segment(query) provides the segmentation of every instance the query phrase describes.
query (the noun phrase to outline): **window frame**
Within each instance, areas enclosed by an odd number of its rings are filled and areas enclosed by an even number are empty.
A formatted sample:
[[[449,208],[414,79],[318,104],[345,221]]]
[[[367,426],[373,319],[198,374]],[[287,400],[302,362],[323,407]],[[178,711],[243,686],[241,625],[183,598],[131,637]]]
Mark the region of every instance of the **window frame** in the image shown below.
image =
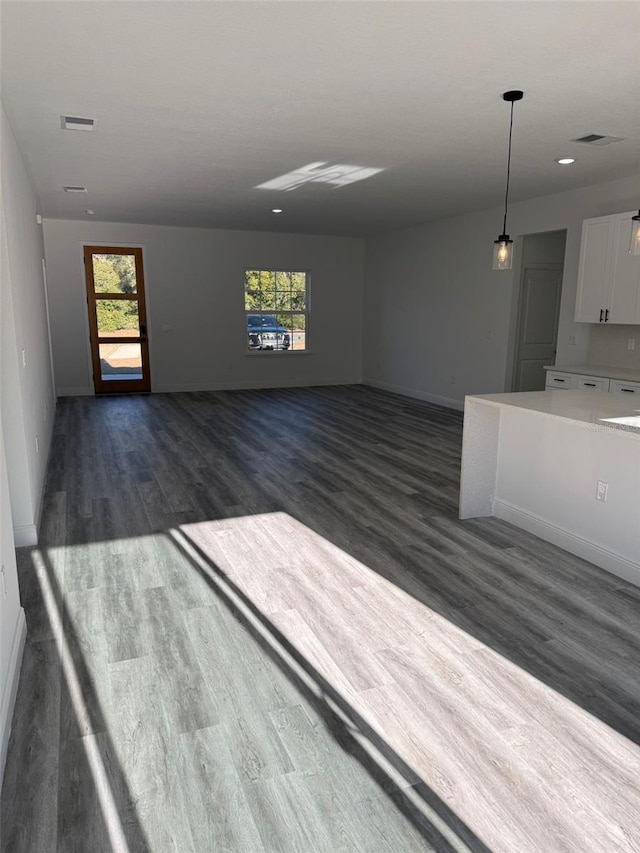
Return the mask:
[[[309,341],[310,316],[311,312],[310,299],[310,283],[311,275],[309,270],[300,267],[292,268],[269,268],[258,265],[251,266],[247,265],[243,269],[243,303],[244,335],[245,341],[244,354],[250,357],[269,356],[305,356],[310,354]],[[279,273],[289,274],[294,273],[303,274],[305,278],[305,310],[280,310],[276,308],[265,310],[246,309],[247,277],[248,272],[266,273],[275,275]],[[284,314],[295,315],[304,315],[305,323],[305,348],[296,350],[291,346],[288,350],[278,349],[252,349],[248,348],[247,317],[252,314],[271,315],[275,316]]]

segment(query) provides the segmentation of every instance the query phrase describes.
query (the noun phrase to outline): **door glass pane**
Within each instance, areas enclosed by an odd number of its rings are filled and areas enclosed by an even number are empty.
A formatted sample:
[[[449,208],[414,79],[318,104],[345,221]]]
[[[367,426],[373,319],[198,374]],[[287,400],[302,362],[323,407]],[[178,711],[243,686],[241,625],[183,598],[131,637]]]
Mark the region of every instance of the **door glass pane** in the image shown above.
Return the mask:
[[[96,293],[124,293],[131,294],[137,292],[135,261],[134,255],[118,254],[92,254],[94,287]]]
[[[99,349],[102,380],[129,380],[142,379],[142,359],[140,343],[115,343],[111,344],[100,344]]]
[[[139,325],[138,306],[137,300],[112,300],[96,299],[96,311],[99,337],[112,337],[117,336],[136,337],[140,335]]]

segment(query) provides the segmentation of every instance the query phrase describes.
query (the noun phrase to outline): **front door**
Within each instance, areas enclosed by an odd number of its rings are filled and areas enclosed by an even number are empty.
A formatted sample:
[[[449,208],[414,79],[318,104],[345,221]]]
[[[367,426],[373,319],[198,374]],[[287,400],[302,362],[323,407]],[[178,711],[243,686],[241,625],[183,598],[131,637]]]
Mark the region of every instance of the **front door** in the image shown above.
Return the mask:
[[[150,376],[142,258],[142,249],[106,246],[84,246],[84,259],[95,393],[150,392]]]
[[[515,375],[512,391],[525,391],[545,390],[545,375],[544,366],[554,365],[555,359],[563,270],[561,264],[532,264],[524,267],[522,276],[517,333]]]

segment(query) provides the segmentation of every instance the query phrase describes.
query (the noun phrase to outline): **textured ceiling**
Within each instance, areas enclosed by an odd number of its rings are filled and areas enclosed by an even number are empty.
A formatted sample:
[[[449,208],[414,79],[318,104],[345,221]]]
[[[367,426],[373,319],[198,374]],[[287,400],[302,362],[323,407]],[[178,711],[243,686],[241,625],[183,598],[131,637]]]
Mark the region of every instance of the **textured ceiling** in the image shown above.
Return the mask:
[[[2,96],[37,188],[44,216],[85,219],[84,209],[93,208],[100,220],[362,236],[502,203],[509,113],[500,93],[509,88],[523,88],[526,98],[515,106],[512,200],[529,198],[640,172],[640,6],[634,2],[326,2],[92,2],[2,2]],[[288,193],[256,186],[312,163],[342,164],[383,170],[367,179],[344,186],[309,181]],[[62,131],[60,114],[94,117],[99,125],[94,133]],[[589,147],[568,141],[591,131],[625,138],[607,147]],[[87,195],[65,195],[64,184],[88,186]],[[578,158],[573,167],[559,167],[553,160],[567,154]],[[285,209],[277,218],[270,211],[273,206]]]

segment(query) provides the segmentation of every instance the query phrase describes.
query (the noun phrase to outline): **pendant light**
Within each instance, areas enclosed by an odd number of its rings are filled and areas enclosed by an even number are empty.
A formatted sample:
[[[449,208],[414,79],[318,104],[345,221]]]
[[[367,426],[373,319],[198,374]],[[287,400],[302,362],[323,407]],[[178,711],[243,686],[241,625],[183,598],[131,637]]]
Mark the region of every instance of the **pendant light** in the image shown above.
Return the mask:
[[[633,255],[640,255],[640,209],[637,215],[632,217],[631,231],[629,249],[629,253]]]
[[[519,90],[506,91],[503,95],[503,100],[511,104],[510,115],[507,172],[505,199],[505,208],[502,232],[494,242],[493,259],[493,270],[504,270],[512,268],[513,256],[513,243],[506,231],[510,173],[513,117],[514,102],[521,100],[524,93]]]

